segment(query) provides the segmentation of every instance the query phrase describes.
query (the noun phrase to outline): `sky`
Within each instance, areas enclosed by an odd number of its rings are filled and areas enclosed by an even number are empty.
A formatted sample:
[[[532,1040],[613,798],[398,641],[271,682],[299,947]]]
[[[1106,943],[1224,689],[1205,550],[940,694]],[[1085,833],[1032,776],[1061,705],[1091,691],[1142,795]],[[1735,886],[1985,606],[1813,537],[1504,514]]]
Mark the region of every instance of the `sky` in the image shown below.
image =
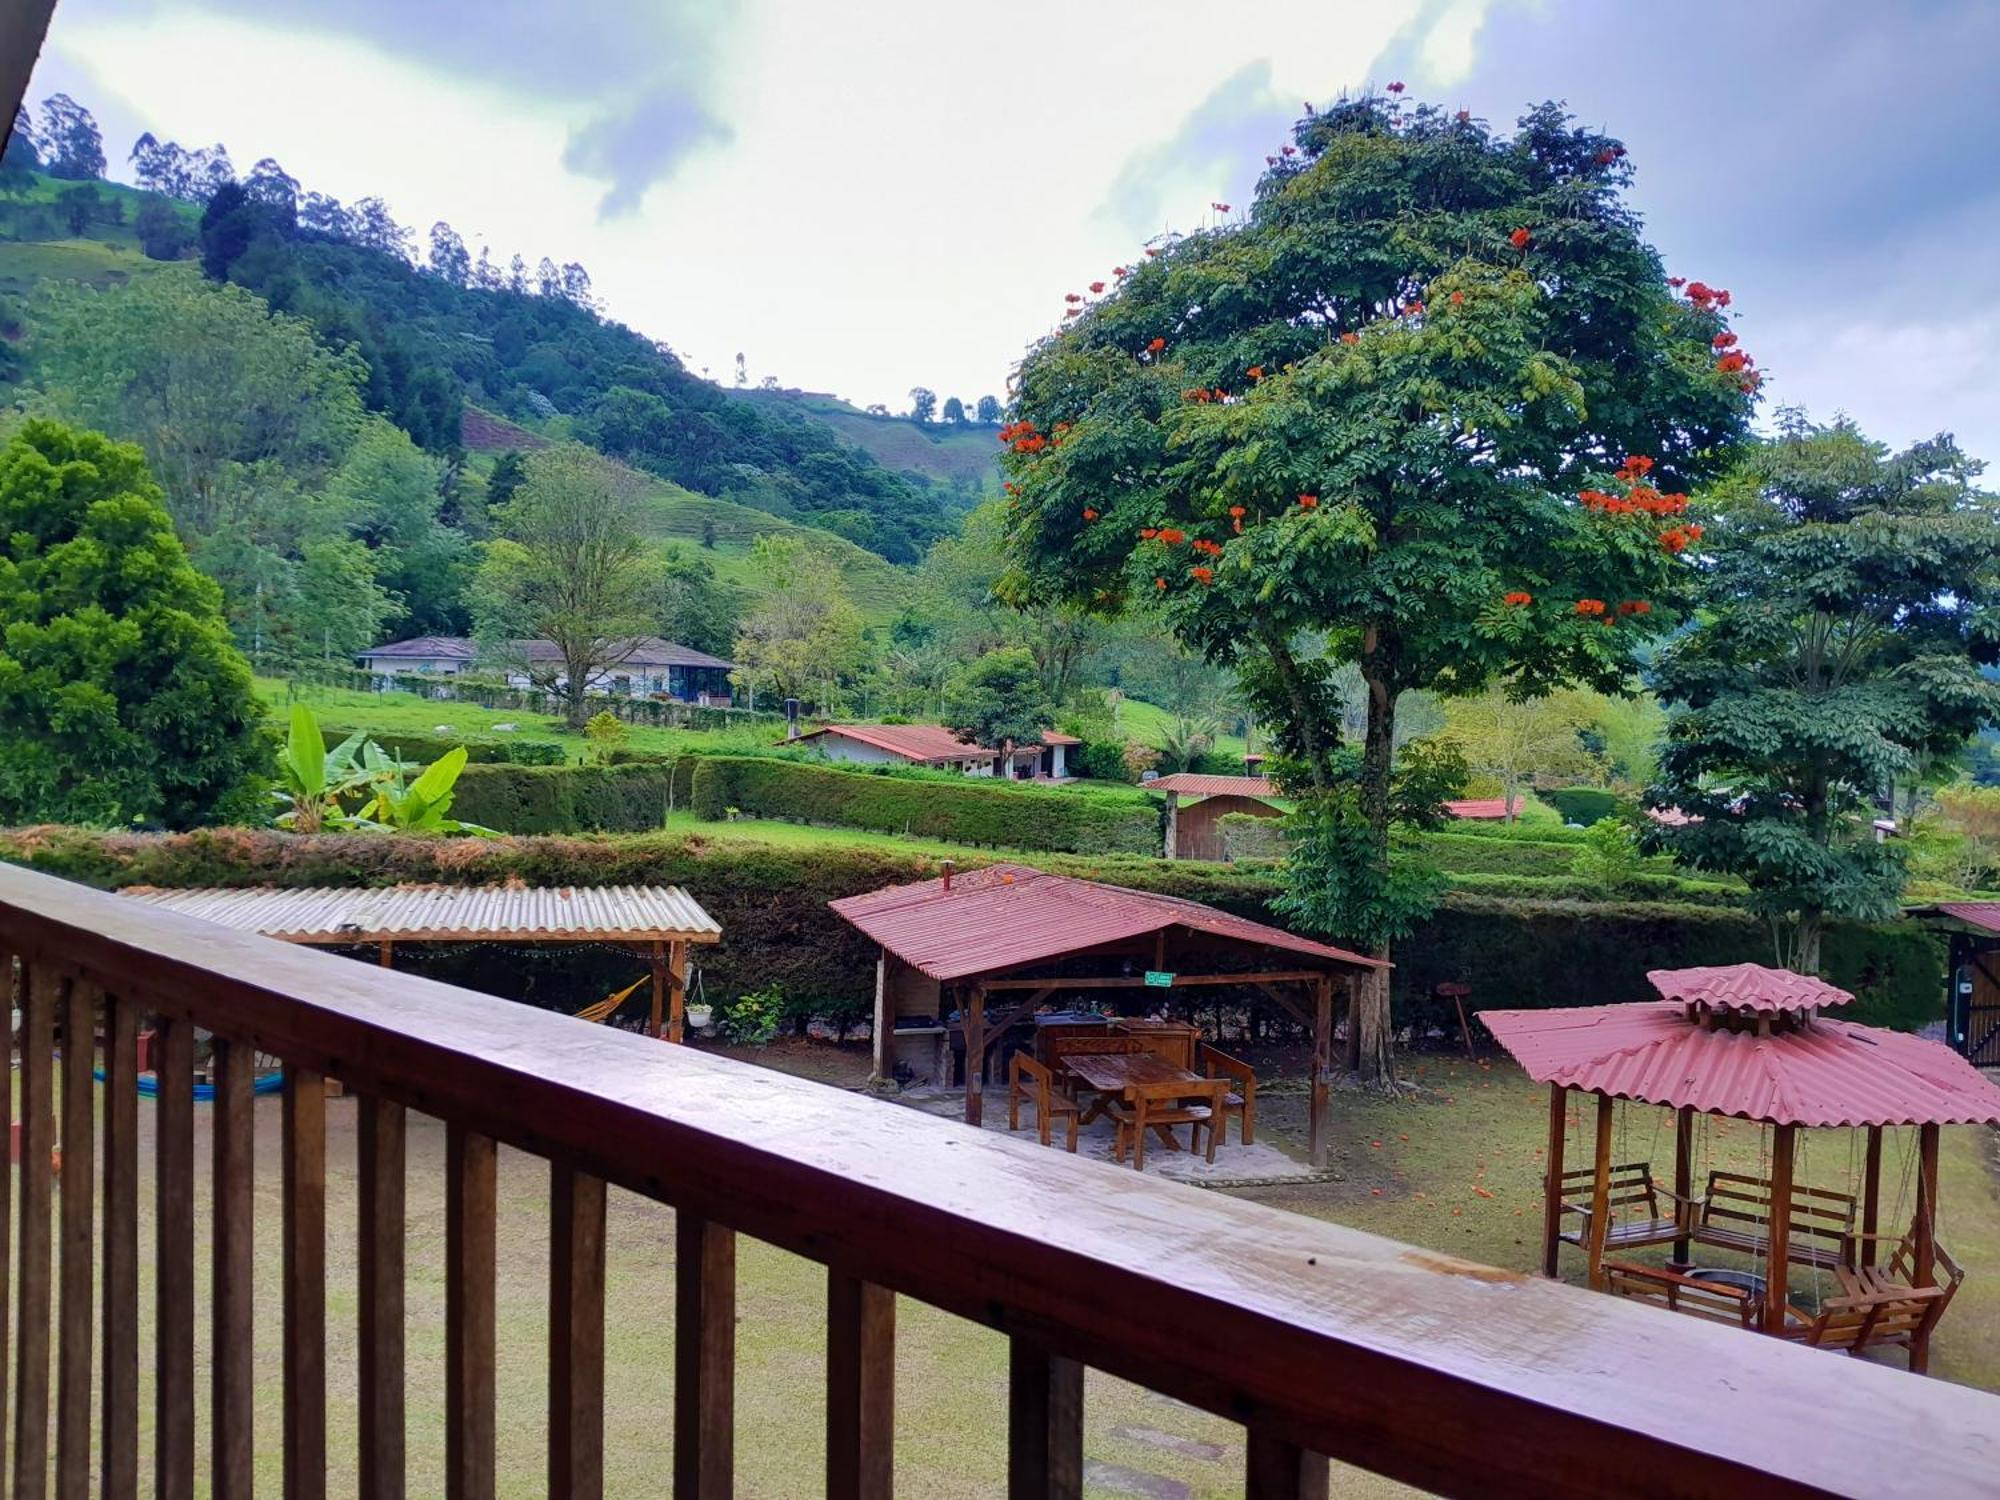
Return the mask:
[[[1847,415],[1894,445],[1950,430],[1975,457],[2000,460],[2000,307],[1986,283],[2000,263],[2000,179],[1988,159],[2000,129],[2000,4],[1977,0],[1296,0],[1021,1],[999,9],[910,0],[569,0],[62,0],[29,97],[66,90],[98,115],[115,176],[142,129],[191,147],[223,142],[241,170],[270,155],[307,186],[347,200],[378,194],[422,238],[443,218],[473,247],[583,263],[608,314],[675,348],[691,368],[728,383],[739,351],[751,376],[905,410],[914,384],[966,399],[1004,392],[1008,372],[1077,291],[1160,232],[1212,222],[1211,202],[1240,204],[1304,103],[1403,80],[1410,95],[1502,123],[1549,97],[1627,143],[1638,176],[1632,199],[1673,272],[1730,288],[1743,341],[1768,373],[1765,403]]]

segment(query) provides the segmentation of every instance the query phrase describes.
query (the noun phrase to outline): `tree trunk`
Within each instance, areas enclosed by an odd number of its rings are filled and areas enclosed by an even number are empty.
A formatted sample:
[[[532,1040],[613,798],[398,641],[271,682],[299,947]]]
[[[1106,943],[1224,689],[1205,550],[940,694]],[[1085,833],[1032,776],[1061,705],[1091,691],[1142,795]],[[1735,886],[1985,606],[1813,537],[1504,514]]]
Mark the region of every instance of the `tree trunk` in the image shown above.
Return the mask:
[[[1801,974],[1814,975],[1819,974],[1824,918],[1820,911],[1805,911],[1800,914],[1795,939],[1793,968]]]
[[[1362,669],[1367,691],[1367,717],[1359,789],[1360,806],[1370,835],[1369,858],[1380,872],[1386,872],[1389,855],[1390,796],[1397,692],[1385,673],[1372,669],[1367,657],[1376,654],[1373,629]],[[1362,1080],[1382,1089],[1394,1089],[1395,1079],[1389,969],[1371,970],[1355,982],[1353,1012],[1358,1024],[1357,1072]],[[1391,956],[1386,938],[1375,945],[1372,956],[1386,960]]]
[[[573,669],[566,676],[564,690],[566,726],[573,732],[581,732],[585,727],[588,719],[587,704],[585,696],[586,679]]]

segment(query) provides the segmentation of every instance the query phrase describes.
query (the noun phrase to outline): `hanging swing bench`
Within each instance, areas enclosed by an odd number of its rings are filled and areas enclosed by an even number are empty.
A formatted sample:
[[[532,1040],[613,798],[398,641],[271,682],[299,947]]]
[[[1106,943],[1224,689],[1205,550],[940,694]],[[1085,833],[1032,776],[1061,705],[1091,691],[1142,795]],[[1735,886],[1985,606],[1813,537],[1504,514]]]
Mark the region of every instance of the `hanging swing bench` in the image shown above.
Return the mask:
[[[1931,1334],[1964,1276],[1937,1239],[1938,1145],[1943,1124],[2000,1124],[2000,1089],[1946,1047],[1914,1036],[1840,1020],[1826,1014],[1854,997],[1817,978],[1751,964],[1650,972],[1659,1001],[1546,1010],[1484,1011],[1480,1018],[1534,1080],[1550,1086],[1542,1270],[1555,1278],[1565,1243],[1583,1251],[1591,1286],[1674,1310],[1856,1355],[1887,1346],[1905,1350],[1912,1371],[1925,1371]],[[1802,1183],[1805,1132],[1833,1129],[1863,1133],[1858,1194]],[[1668,1110],[1674,1126],[1671,1185],[1656,1180],[1651,1162],[1615,1145],[1616,1100]],[[1734,1117],[1760,1128],[1758,1171],[1709,1169],[1697,1190],[1697,1126]],[[1907,1227],[1882,1233],[1885,1130],[1915,1133],[1902,1176],[1915,1195]],[[1587,1166],[1564,1168],[1572,1092],[1595,1096],[1594,1140]],[[1749,1256],[1753,1269],[1697,1264],[1698,1249]],[[1628,1258],[1632,1251],[1671,1246],[1664,1265]],[[1822,1294],[1794,1299],[1794,1270]]]

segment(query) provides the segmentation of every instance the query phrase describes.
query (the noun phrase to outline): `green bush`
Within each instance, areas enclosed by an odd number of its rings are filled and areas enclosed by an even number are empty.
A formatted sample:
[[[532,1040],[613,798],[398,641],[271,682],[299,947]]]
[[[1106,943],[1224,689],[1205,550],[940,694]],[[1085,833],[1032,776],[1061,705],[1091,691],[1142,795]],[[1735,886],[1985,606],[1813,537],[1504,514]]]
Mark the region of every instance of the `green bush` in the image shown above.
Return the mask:
[[[736,996],[718,1007],[717,1022],[724,1037],[738,1045],[762,1046],[775,1039],[786,1016],[787,1002],[780,987],[774,984]]]
[[[1499,821],[1452,820],[1442,831],[1454,837],[1473,838],[1491,841],[1580,844],[1584,842],[1586,830],[1567,827],[1559,822],[1521,823],[1509,824]]]
[[[1152,853],[1161,847],[1160,805],[1145,794],[1075,787],[1055,788],[1003,784],[946,773],[921,776],[856,771],[819,764],[754,757],[696,757],[689,802],[697,817],[714,822],[733,807],[751,815],[994,847],[1075,852]]]
[[[1440,869],[1449,874],[1496,874],[1542,876],[1569,875],[1578,849],[1573,842],[1516,838],[1498,838],[1459,832],[1461,825],[1453,824],[1448,830],[1421,834],[1418,843]]]
[[[679,761],[657,761],[605,766],[558,766],[468,765],[457,784],[453,811],[457,817],[509,834],[630,833],[661,828],[669,809],[687,806],[692,761],[686,758]]]
[[[1630,810],[1630,804],[1610,790],[1590,787],[1571,787],[1547,791],[1538,791],[1537,796],[1554,807],[1567,823],[1587,828],[1604,819],[1618,816]]]
[[[322,723],[322,732],[328,745],[335,745],[359,728],[385,750],[408,762],[429,764],[453,748],[463,745],[472,764],[501,764],[559,766],[569,762],[569,752],[558,742],[528,739],[518,740],[473,740],[459,737],[397,731],[379,731],[360,726]]]
[[[1100,740],[1087,740],[1080,745],[1070,748],[1065,760],[1074,775],[1095,780],[1124,782],[1131,780],[1131,773],[1125,762],[1123,742]]]
[[[723,942],[694,949],[706,993],[717,999],[769,986],[815,999],[815,1015],[863,1015],[872,1001],[876,948],[826,907],[831,899],[937,875],[935,859],[876,847],[785,848],[662,833],[613,838],[511,838],[477,841],[344,835],[304,836],[232,828],[163,836],[45,828],[0,832],[0,858],[97,886],[382,885],[430,880],[479,885],[516,880],[532,885],[679,884],[722,925]],[[1647,969],[1772,960],[1769,930],[1741,910],[1681,903],[1560,901],[1459,890],[1394,953],[1393,987],[1398,1020],[1420,1024],[1438,1015],[1428,997],[1440,981],[1468,982],[1474,1009],[1571,1005],[1651,998]],[[1914,1029],[1943,1013],[1943,943],[1916,925],[1833,923],[1825,933],[1826,975],[1859,997],[1849,1014],[1863,1022]],[[409,963],[436,977],[570,1011],[636,978],[631,958],[616,951],[408,945]],[[1268,920],[1277,882],[1267,870],[1122,856],[1036,855],[1017,862],[1205,902],[1255,920]]]

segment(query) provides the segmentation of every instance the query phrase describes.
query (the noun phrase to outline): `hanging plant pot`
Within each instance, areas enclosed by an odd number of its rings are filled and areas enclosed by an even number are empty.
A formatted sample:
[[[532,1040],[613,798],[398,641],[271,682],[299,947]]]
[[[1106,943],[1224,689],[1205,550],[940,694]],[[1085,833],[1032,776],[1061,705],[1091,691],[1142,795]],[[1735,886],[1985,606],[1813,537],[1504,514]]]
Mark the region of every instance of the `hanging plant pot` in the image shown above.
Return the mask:
[[[713,1007],[706,1004],[692,1004],[685,1007],[684,1014],[686,1024],[696,1030],[707,1030],[713,1018]]]

